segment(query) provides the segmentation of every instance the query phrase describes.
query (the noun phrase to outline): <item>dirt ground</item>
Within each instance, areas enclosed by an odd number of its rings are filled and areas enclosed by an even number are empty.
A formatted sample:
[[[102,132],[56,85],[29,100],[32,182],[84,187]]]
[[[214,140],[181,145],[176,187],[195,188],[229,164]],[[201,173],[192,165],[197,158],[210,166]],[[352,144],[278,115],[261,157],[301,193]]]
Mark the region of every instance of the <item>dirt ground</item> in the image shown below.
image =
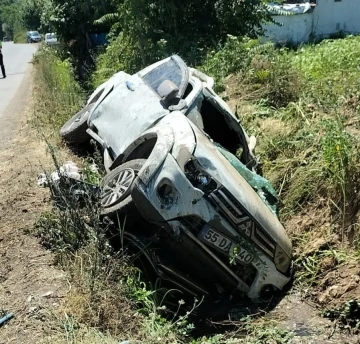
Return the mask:
[[[15,97],[9,105],[0,121],[0,220],[0,312],[13,312],[15,317],[4,326],[0,328],[0,344],[11,343],[17,344],[38,343],[52,332],[51,320],[54,310],[67,292],[66,275],[54,267],[52,254],[41,247],[35,238],[25,234],[33,225],[38,215],[49,207],[48,200],[48,190],[39,188],[36,182],[37,176],[49,162],[45,147],[40,141],[28,121],[31,115],[31,101],[32,79],[29,71]]]

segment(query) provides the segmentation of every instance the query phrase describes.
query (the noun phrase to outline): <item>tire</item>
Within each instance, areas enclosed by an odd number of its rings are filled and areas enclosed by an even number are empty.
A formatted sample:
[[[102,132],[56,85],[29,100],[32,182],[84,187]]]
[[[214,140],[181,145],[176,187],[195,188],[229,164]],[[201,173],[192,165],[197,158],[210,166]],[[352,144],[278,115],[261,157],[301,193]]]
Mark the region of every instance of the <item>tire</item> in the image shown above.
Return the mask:
[[[81,110],[77,113],[64,124],[60,130],[60,134],[63,139],[69,143],[73,143],[80,144],[85,142],[89,140],[89,136],[86,131],[88,128],[87,121],[92,110],[95,104],[93,103],[86,106]]]
[[[100,197],[101,208],[101,214],[104,215],[115,218],[133,214],[136,208],[131,196],[131,192],[132,186],[137,177],[138,173],[147,159],[136,159],[127,162],[119,166],[107,174],[102,181]],[[119,188],[119,178],[124,184],[121,191]]]

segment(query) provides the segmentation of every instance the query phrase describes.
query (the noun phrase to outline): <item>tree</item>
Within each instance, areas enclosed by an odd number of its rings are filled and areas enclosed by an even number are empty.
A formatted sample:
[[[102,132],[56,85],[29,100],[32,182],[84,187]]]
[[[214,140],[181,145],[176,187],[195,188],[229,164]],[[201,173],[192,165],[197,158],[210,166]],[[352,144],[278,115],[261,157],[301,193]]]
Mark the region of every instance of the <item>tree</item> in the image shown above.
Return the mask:
[[[2,30],[0,37],[2,40],[4,32],[7,37],[12,38],[14,33],[15,27],[18,25],[19,21],[19,17],[20,17],[18,9],[18,1],[12,0],[0,0],[0,23]]]
[[[186,57],[194,63],[197,58],[201,57],[201,53],[225,40],[228,34],[243,36],[255,37],[262,33],[262,23],[271,19],[264,1],[259,0],[160,0],[156,1],[150,0],[118,0],[117,12],[109,13],[98,19],[95,23],[100,24],[112,22],[116,30],[120,30],[134,41],[134,46],[137,46],[144,65],[158,57],[159,47],[162,52],[170,53],[176,52]]]
[[[29,30],[40,30],[41,24],[41,17],[44,5],[44,4],[46,0],[22,0],[21,5],[21,9],[22,23],[25,28]]]
[[[89,51],[91,47],[89,36],[90,33],[96,32],[98,28],[94,24],[94,20],[115,9],[112,1],[90,0],[42,0],[48,2],[43,7],[41,22],[42,28],[47,28],[52,31],[56,32],[67,46],[72,55],[74,63],[79,74],[83,76],[91,70],[93,64],[93,60]]]

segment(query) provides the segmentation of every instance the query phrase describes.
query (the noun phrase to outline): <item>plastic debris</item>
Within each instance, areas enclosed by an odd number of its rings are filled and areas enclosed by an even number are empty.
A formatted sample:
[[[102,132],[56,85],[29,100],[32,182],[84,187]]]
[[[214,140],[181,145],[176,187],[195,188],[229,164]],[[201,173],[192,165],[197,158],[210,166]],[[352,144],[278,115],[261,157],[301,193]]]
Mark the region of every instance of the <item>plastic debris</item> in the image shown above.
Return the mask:
[[[12,313],[10,313],[0,319],[0,326],[4,325],[5,323],[14,317],[14,314]]]
[[[75,163],[71,161],[67,161],[64,165],[60,166],[58,171],[54,171],[49,177],[50,181],[53,182],[60,180],[60,177],[63,176],[76,180],[80,181],[81,179],[81,170]],[[49,181],[47,176],[46,173],[41,173],[38,177],[37,184],[41,187],[46,187],[49,185]]]

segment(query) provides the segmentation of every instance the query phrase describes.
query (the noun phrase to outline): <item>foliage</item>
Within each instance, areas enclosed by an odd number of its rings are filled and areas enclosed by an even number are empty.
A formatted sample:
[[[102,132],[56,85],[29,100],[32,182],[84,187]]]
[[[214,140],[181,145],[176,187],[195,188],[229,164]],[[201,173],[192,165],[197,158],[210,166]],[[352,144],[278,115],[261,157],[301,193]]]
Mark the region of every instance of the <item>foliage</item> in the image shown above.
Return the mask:
[[[16,30],[13,37],[14,43],[26,43],[27,37],[26,38],[26,33],[23,29],[19,29],[17,30]]]
[[[2,40],[4,34],[9,38],[13,38],[16,31],[20,31],[20,17],[18,8],[19,4],[17,0],[0,0],[0,26],[3,30],[0,30],[0,40]]]
[[[245,330],[247,331],[248,335],[244,342],[244,343],[251,344],[271,343],[278,344],[285,344],[290,343],[294,335],[293,333],[283,329],[279,328],[273,323],[255,324],[249,321],[251,319],[247,319],[247,322],[245,326]]]
[[[86,182],[87,182],[93,185],[99,186],[101,182],[102,177],[97,166],[92,158],[86,158],[84,161],[84,165],[82,169],[82,174]]]
[[[356,205],[358,201],[358,191],[357,184],[359,171],[356,169],[359,165],[359,159],[356,147],[356,138],[347,132],[342,118],[338,116],[337,120],[327,120],[323,122],[324,134],[321,142],[324,165],[330,180],[330,185],[334,192],[341,196],[336,205],[342,213],[343,223],[344,227],[348,219],[351,223],[355,212],[357,211],[357,207],[353,208],[354,204]]]
[[[204,72],[214,77],[216,81],[222,83],[223,79],[233,73],[244,71],[250,66],[251,58],[260,45],[258,41],[245,38],[228,35],[226,42],[208,53],[202,62],[200,68]],[[261,47],[262,51],[266,51],[273,48],[272,44]]]
[[[226,0],[217,1],[211,0],[201,1],[194,1],[186,0],[185,2],[177,0],[154,2],[147,0],[133,0],[118,1],[117,14],[119,25],[124,34],[134,39],[138,45],[144,64],[148,63],[147,46],[156,47],[157,42],[164,39],[167,43],[168,52],[177,52],[184,55],[196,47],[203,49],[225,39],[227,34],[246,35],[256,37],[262,30],[260,23],[265,20],[270,18],[261,0],[251,1],[247,0],[239,2]],[[114,14],[106,19],[115,20]],[[103,17],[100,21],[104,21],[107,17]]]
[[[302,72],[306,80],[306,92],[311,101],[322,106],[331,107],[334,105],[340,105],[347,100],[354,94],[359,91],[359,77],[360,73],[358,68],[360,61],[360,41],[359,37],[349,36],[343,39],[333,40],[325,40],[316,45],[306,45],[295,51],[289,51],[289,57],[292,62],[293,66]]]
[[[77,75],[84,79],[88,77],[92,68],[93,62],[93,55],[90,41],[89,34],[96,33],[106,32],[110,29],[107,27],[94,27],[94,20],[114,9],[113,1],[106,1],[100,2],[97,0],[72,0],[68,1],[60,0],[27,0],[30,1],[38,1],[42,2],[42,9],[35,9],[32,13],[33,17],[39,19],[41,31],[47,31],[56,32],[59,37],[65,44],[66,48],[70,54],[71,61],[75,68]],[[78,19],[81,15],[81,20]]]
[[[97,67],[91,77],[91,82],[94,87],[97,87],[111,77],[115,73],[122,70],[131,73],[136,72],[140,67],[142,63],[141,61],[141,57],[137,48],[122,32],[117,37],[111,40],[110,45],[106,47],[106,52],[98,56],[97,63]]]
[[[325,196],[333,206],[334,214],[340,215],[342,227],[349,225],[358,208],[358,193],[355,181],[359,172],[359,159],[356,153],[359,141],[355,135],[350,134],[347,123],[356,123],[359,100],[356,82],[360,76],[358,69],[358,50],[359,38],[349,37],[342,40],[327,40],[316,46],[311,45],[295,50],[269,48],[256,54],[257,44],[249,48],[237,39],[232,39],[222,49],[207,57],[205,61],[205,70],[216,75],[223,80],[228,73],[238,73],[231,80],[236,79],[237,84],[232,85],[230,91],[241,95],[245,92],[245,97],[252,93],[256,94],[256,100],[262,99],[261,106],[270,105],[280,110],[266,108],[267,114],[265,120],[252,115],[243,119],[259,136],[260,145],[257,150],[261,153],[263,170],[278,189],[284,205],[281,213],[290,215],[319,196]],[[325,109],[330,110],[329,106],[341,108],[329,116],[319,113]],[[232,58],[234,50],[240,56],[239,61]],[[345,56],[354,56],[353,60],[345,60]],[[324,83],[331,84],[331,88],[323,87]],[[251,58],[246,60],[246,51]]]
[[[69,60],[61,58],[61,53],[51,47],[43,46],[37,53],[34,58],[34,62],[38,73],[34,74],[38,84],[47,86],[41,88],[43,102],[37,102],[37,112],[47,115],[38,116],[38,120],[47,127],[51,126],[52,130],[52,134],[58,130],[66,120],[79,110],[84,101],[85,96],[80,86],[74,79],[74,71]]]
[[[28,30],[39,30],[41,26],[41,14],[43,10],[44,4],[45,4],[47,0],[23,0],[21,3],[21,11],[22,21],[23,27],[24,27]]]
[[[303,82],[299,72],[290,65],[285,53],[276,49],[272,43],[262,44],[257,40],[252,40],[248,38],[244,38],[228,35],[227,41],[215,51],[210,52],[206,57],[200,67],[204,72],[215,77],[218,83],[215,89],[219,91],[223,90],[223,82],[225,78],[234,73],[241,74],[242,83],[247,85],[246,89],[247,93],[256,93],[268,102],[269,105],[279,108],[288,105],[288,103],[298,100]]]
[[[133,72],[155,61],[175,53],[179,54],[191,65],[200,64],[207,52],[223,44],[233,34],[241,36],[245,35],[254,38],[262,31],[261,23],[270,18],[262,1],[254,1],[246,0],[241,2],[225,0],[220,1],[208,0],[202,2],[186,0],[185,2],[177,0],[154,2],[147,0],[126,0],[118,2],[117,11],[109,13],[96,20],[94,24],[102,24],[107,23],[112,24],[111,37],[113,37],[105,53],[98,58],[96,74],[100,75],[104,70],[107,76],[114,70],[119,71],[123,66],[125,71]],[[244,57],[248,44],[249,48],[253,43],[249,41],[243,42],[239,43],[233,51],[233,61],[240,61],[242,57],[235,54],[241,51]],[[99,84],[99,76],[94,84]],[[224,76],[226,71],[222,68]]]
[[[216,335],[209,338],[204,337],[200,339],[191,341],[191,344],[261,344],[265,343],[278,344],[286,344],[291,343],[294,334],[291,332],[283,329],[276,326],[275,322],[263,320],[258,321],[249,317],[245,317],[241,319],[241,324],[239,327],[239,331],[241,331],[241,335],[232,335],[230,332],[226,335]]]
[[[315,287],[318,283],[319,277],[323,274],[327,272],[326,270],[331,269],[351,259],[350,255],[345,251],[338,251],[329,247],[332,245],[325,244],[318,252],[310,254],[302,254],[296,259],[295,264],[297,268],[296,285],[299,290],[304,294],[309,291],[311,292],[311,287]],[[328,264],[329,260],[332,264]]]
[[[295,68],[289,67],[289,62],[280,55],[270,60],[270,66],[268,71],[263,69],[257,70],[255,72],[256,77],[261,85],[265,86],[264,98],[268,100],[269,105],[277,108],[286,107],[290,102],[295,102],[299,99],[303,84],[299,73]]]
[[[352,330],[353,333],[358,333],[360,329],[360,307],[359,300],[350,300],[344,303],[343,307],[335,309],[329,309],[324,311],[323,314],[324,317],[329,318],[337,322],[338,326],[343,329]]]
[[[90,33],[109,33],[109,37],[114,45],[120,50],[120,54],[115,59],[121,64],[125,64],[136,56],[135,63],[137,69],[172,53],[177,53],[181,55],[192,65],[198,64],[209,49],[225,41],[228,34],[243,36],[244,35],[254,38],[262,32],[262,22],[272,19],[263,0],[251,0],[237,1],[231,0],[181,1],[177,0],[154,2],[147,0],[114,0],[107,2],[76,0],[19,0],[21,4],[21,19],[24,28],[56,32],[66,45],[70,52],[77,72],[82,78],[89,78],[94,62],[92,48],[89,37]],[[101,70],[114,69],[109,58],[99,60]],[[120,43],[120,36],[124,43],[124,47]],[[77,20],[80,13],[83,20]],[[108,53],[113,56],[113,52]]]

